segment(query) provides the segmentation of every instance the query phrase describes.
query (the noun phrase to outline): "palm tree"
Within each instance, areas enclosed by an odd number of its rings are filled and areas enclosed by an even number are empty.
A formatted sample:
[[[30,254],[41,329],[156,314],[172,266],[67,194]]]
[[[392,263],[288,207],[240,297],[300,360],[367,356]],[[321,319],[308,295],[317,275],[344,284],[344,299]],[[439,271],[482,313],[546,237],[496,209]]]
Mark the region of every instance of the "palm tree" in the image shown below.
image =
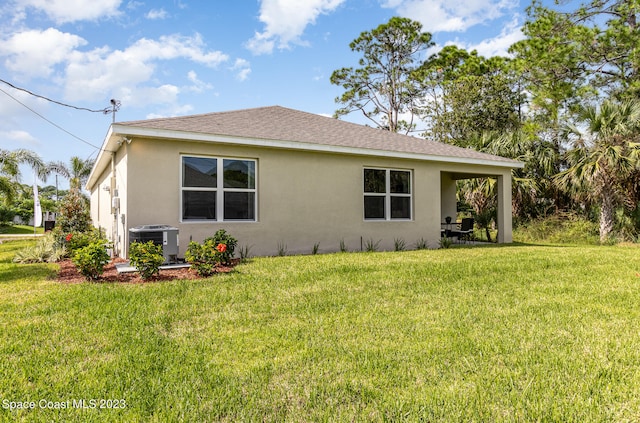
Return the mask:
[[[3,194],[5,200],[8,204],[12,202],[16,193],[16,188],[19,183],[20,177],[20,165],[25,164],[33,168],[39,178],[45,180],[49,173],[48,168],[39,156],[35,153],[25,149],[20,149],[11,151],[9,150],[0,149],[0,193]]]
[[[53,162],[49,164],[51,171],[59,174],[69,180],[71,190],[75,190],[80,191],[88,179],[95,161],[94,159],[82,159],[76,156],[75,156],[70,159],[69,167],[62,162]]]
[[[536,210],[544,203],[544,196],[549,190],[545,182],[554,172],[557,161],[552,144],[544,142],[521,130],[507,132],[501,133],[493,131],[484,131],[469,139],[468,144],[477,150],[519,160],[525,163],[524,169],[512,169],[512,207],[515,215],[521,217],[530,217],[540,211]],[[491,240],[489,231],[491,223],[495,219],[497,203],[497,185],[494,178],[473,178],[459,181],[458,190],[459,200],[463,200],[472,207],[478,227],[486,229],[487,240]]]
[[[640,135],[640,102],[633,100],[624,102],[605,101],[597,108],[593,106],[582,107],[578,114],[576,124],[567,126],[565,133],[566,139],[573,144],[573,148],[568,151],[566,157],[568,167],[554,178],[559,187],[573,193],[578,200],[593,200],[600,206],[600,241],[605,242],[612,232],[615,224],[615,211],[628,194],[623,188],[626,181],[640,166],[640,146],[638,142]]]

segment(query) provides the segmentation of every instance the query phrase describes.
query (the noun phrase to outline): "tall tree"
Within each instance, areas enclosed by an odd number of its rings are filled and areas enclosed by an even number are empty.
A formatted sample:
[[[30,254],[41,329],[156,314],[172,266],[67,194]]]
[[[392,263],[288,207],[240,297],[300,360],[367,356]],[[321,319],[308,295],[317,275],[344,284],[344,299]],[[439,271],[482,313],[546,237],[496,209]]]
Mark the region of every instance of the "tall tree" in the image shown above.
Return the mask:
[[[334,71],[330,78],[331,83],[343,87],[345,92],[335,101],[343,106],[336,111],[336,118],[358,110],[378,127],[392,131],[408,133],[414,128],[413,120],[417,110],[417,104],[421,96],[415,71],[422,65],[421,54],[433,45],[430,33],[422,32],[422,25],[407,18],[393,17],[385,24],[379,26],[371,31],[364,32],[350,44],[351,51],[362,53],[358,68],[349,67]],[[402,119],[406,113],[408,120]]]
[[[574,25],[588,28],[587,35],[577,40],[582,44],[582,50],[585,54],[584,63],[588,71],[594,76],[593,83],[600,88],[609,96],[620,98],[640,97],[640,29],[638,20],[640,12],[640,2],[636,0],[593,0],[580,7],[577,11],[567,14],[568,18]]]
[[[629,100],[621,103],[606,100],[598,108],[593,106],[582,107],[578,116],[577,125],[568,125],[566,133],[568,139],[574,146],[567,154],[568,168],[556,176],[555,180],[562,188],[572,191],[579,200],[595,200],[600,207],[600,239],[603,243],[610,236],[615,224],[615,211],[629,193],[626,189],[628,179],[640,168],[640,104],[638,100]]]
[[[486,58],[478,55],[476,51],[468,52],[455,46],[446,46],[436,54],[432,55],[424,64],[421,70],[423,97],[424,101],[421,116],[428,126],[425,136],[443,142],[450,142],[462,146],[468,146],[469,140],[485,131],[514,131],[520,126],[520,106],[522,101],[515,75],[510,69],[508,60],[500,57]]]
[[[88,179],[94,164],[94,159],[85,159],[75,156],[70,159],[69,166],[62,162],[53,162],[49,164],[51,171],[59,174],[68,179],[70,184],[70,189],[80,191],[82,187]]]
[[[530,112],[543,130],[541,135],[553,143],[559,156],[562,149],[561,135],[563,123],[576,107],[591,90],[585,73],[583,44],[581,40],[588,37],[589,29],[575,25],[567,15],[542,6],[539,0],[535,0],[527,10],[529,18],[523,27],[523,32],[527,37],[511,46],[510,51],[515,57],[514,66],[525,82],[525,88],[530,99]]]

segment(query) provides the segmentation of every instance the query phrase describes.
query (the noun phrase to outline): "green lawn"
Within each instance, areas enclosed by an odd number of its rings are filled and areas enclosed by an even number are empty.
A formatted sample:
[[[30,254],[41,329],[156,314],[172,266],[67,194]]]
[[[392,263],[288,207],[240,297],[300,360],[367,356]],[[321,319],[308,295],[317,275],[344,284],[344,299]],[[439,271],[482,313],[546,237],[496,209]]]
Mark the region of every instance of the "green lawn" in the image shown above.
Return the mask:
[[[0,235],[6,234],[17,235],[34,235],[34,227],[25,225],[0,225]],[[40,234],[44,233],[44,227],[36,227],[36,233]]]
[[[0,419],[4,421],[414,421],[518,421],[601,422],[640,421],[640,248],[633,246],[498,246],[384,253],[359,253],[254,259],[230,273],[205,280],[139,284],[85,284],[63,285],[48,279],[55,271],[55,265],[16,265],[9,262],[19,243],[0,244]],[[6,409],[10,402],[35,401],[35,409],[14,411]],[[102,400],[104,406],[125,405],[120,409],[92,407],[90,400]]]

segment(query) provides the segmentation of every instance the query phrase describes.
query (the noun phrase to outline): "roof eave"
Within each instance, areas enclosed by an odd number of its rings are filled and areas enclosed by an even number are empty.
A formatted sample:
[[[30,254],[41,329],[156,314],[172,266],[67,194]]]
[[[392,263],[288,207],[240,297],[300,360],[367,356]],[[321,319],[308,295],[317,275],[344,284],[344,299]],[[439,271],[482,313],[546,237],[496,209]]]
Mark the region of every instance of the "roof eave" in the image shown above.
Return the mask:
[[[111,160],[112,156],[116,151],[118,146],[115,137],[120,134],[116,133],[114,129],[113,123],[109,128],[90,174],[85,185],[87,190],[91,191],[97,181],[98,178],[106,166],[108,166]]]
[[[114,124],[111,129],[110,134],[114,135],[172,139],[201,142],[211,142],[259,147],[280,148],[292,150],[323,152],[382,157],[420,160],[438,162],[479,165],[509,168],[524,168],[524,163],[510,159],[500,160],[433,155],[427,154],[363,148],[331,145],[303,142],[239,137],[202,133],[130,126]]]

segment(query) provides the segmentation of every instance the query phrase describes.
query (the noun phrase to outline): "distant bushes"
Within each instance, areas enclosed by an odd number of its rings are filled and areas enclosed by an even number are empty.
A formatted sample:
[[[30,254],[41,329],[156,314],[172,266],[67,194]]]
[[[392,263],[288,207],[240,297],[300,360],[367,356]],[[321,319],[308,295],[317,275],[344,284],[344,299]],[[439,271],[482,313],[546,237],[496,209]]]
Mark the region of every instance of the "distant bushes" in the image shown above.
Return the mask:
[[[535,242],[557,243],[564,244],[599,244],[599,228],[597,223],[573,214],[556,214],[545,218],[517,224],[513,232],[514,241],[526,243]]]

